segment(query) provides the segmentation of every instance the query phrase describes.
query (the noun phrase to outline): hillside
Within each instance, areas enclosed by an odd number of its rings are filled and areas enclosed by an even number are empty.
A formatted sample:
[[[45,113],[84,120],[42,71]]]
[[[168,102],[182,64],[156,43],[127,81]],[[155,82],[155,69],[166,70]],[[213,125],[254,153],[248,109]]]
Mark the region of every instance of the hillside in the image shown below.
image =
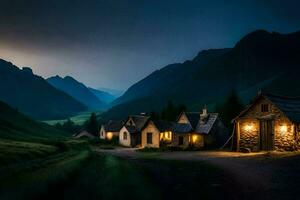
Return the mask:
[[[47,79],[48,83],[49,83],[56,88],[68,94],[74,98],[78,101],[87,106],[88,108],[93,109],[102,109],[105,107],[105,103],[99,100],[96,95],[93,94],[84,84],[79,82],[73,78],[69,76],[67,76],[63,78],[59,76],[55,76]]]
[[[57,89],[52,86],[46,81],[41,77],[33,74],[31,68],[26,68],[20,69],[11,63],[4,60],[0,60],[0,100],[4,101],[13,107],[26,114],[36,119],[52,119],[65,118],[86,110],[86,106],[76,100],[67,94]]]
[[[0,101],[0,139],[26,140],[29,141],[44,139],[51,139],[49,138],[55,139],[70,136],[66,133],[58,130],[44,123],[37,122],[15,110],[8,105]]]
[[[202,51],[192,60],[181,63],[169,65],[161,69],[154,72],[128,89],[122,96],[113,102],[114,107],[102,116],[104,120],[111,118],[119,118],[130,113],[149,112],[152,110],[159,110],[169,99],[176,103],[185,103],[189,109],[198,109],[205,104],[213,104],[225,98],[233,88],[240,94],[242,99],[246,102],[261,89],[282,94],[291,95],[299,95],[300,82],[296,74],[300,72],[300,58],[298,54],[300,51],[300,32],[289,34],[270,33],[262,30],[258,30],[247,35],[243,38],[231,49],[219,49]]]
[[[109,93],[104,91],[99,90],[92,88],[89,87],[88,89],[100,100],[107,104],[108,104],[115,100],[116,98],[116,97]]]

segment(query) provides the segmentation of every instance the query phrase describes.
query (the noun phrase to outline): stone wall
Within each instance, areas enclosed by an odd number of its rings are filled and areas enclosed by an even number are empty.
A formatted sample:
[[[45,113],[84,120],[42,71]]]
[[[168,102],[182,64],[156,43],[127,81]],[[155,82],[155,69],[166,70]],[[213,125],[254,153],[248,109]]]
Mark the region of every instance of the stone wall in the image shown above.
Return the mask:
[[[251,150],[252,151],[258,151],[259,149],[259,121],[254,119],[244,119],[239,121],[240,135],[240,148],[247,148]]]
[[[292,150],[296,150],[298,145],[297,144],[296,136],[294,126],[287,118],[283,117],[275,120],[275,150],[287,150],[291,151]]]
[[[274,124],[273,126],[274,130],[274,150],[295,150],[299,148],[298,136],[295,131],[295,126],[273,103],[266,99],[262,98],[248,111],[241,118],[236,121],[236,129],[239,121],[239,128],[240,138],[239,142],[240,148],[248,148],[252,151],[259,151],[260,133],[260,119],[268,119],[273,120]],[[269,104],[269,112],[261,112],[261,104]]]

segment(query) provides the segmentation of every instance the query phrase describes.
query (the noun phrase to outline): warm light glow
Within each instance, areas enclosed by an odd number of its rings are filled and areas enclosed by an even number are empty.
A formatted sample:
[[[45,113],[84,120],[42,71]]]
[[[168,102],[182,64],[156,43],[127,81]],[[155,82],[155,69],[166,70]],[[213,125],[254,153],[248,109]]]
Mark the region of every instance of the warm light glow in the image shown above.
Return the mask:
[[[107,139],[110,140],[113,138],[113,133],[112,132],[108,132],[107,135]]]
[[[192,138],[193,143],[194,143],[198,140],[198,136],[197,135],[193,135]]]
[[[253,129],[253,123],[248,123],[250,124],[245,125],[244,129],[249,132],[250,131],[254,130]]]
[[[287,125],[281,125],[280,128],[280,132],[282,133],[286,133],[287,131]]]
[[[170,132],[166,132],[160,133],[160,139],[163,140],[171,140],[172,136],[172,132],[168,131]]]

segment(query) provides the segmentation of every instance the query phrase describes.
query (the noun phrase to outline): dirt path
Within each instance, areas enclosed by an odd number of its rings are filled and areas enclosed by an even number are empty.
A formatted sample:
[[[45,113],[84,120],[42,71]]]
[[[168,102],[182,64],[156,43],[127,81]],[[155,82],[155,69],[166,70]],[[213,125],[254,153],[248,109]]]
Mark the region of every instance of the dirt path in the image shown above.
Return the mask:
[[[300,153],[255,153],[247,154],[228,152],[221,152],[217,151],[213,152],[166,152],[144,153],[136,152],[135,149],[129,149],[119,148],[114,150],[107,150],[95,149],[95,151],[110,154],[124,158],[137,160],[143,158],[155,158],[176,160],[197,161],[202,161],[207,162],[223,170],[233,178],[236,182],[242,186],[242,194],[246,195],[242,198],[249,199],[255,198],[260,199],[278,199],[279,195],[283,199],[292,199],[297,193],[297,186],[300,182]]]

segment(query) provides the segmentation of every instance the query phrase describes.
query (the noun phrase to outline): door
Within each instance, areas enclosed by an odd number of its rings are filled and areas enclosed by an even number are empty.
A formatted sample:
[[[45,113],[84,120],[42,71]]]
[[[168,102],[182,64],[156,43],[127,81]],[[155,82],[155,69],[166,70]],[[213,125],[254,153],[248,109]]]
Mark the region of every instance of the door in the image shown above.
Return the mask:
[[[178,145],[183,145],[183,140],[184,140],[183,136],[179,136],[179,140]]]
[[[273,120],[263,120],[261,121],[260,122],[260,150],[269,151],[274,149],[274,124]]]

